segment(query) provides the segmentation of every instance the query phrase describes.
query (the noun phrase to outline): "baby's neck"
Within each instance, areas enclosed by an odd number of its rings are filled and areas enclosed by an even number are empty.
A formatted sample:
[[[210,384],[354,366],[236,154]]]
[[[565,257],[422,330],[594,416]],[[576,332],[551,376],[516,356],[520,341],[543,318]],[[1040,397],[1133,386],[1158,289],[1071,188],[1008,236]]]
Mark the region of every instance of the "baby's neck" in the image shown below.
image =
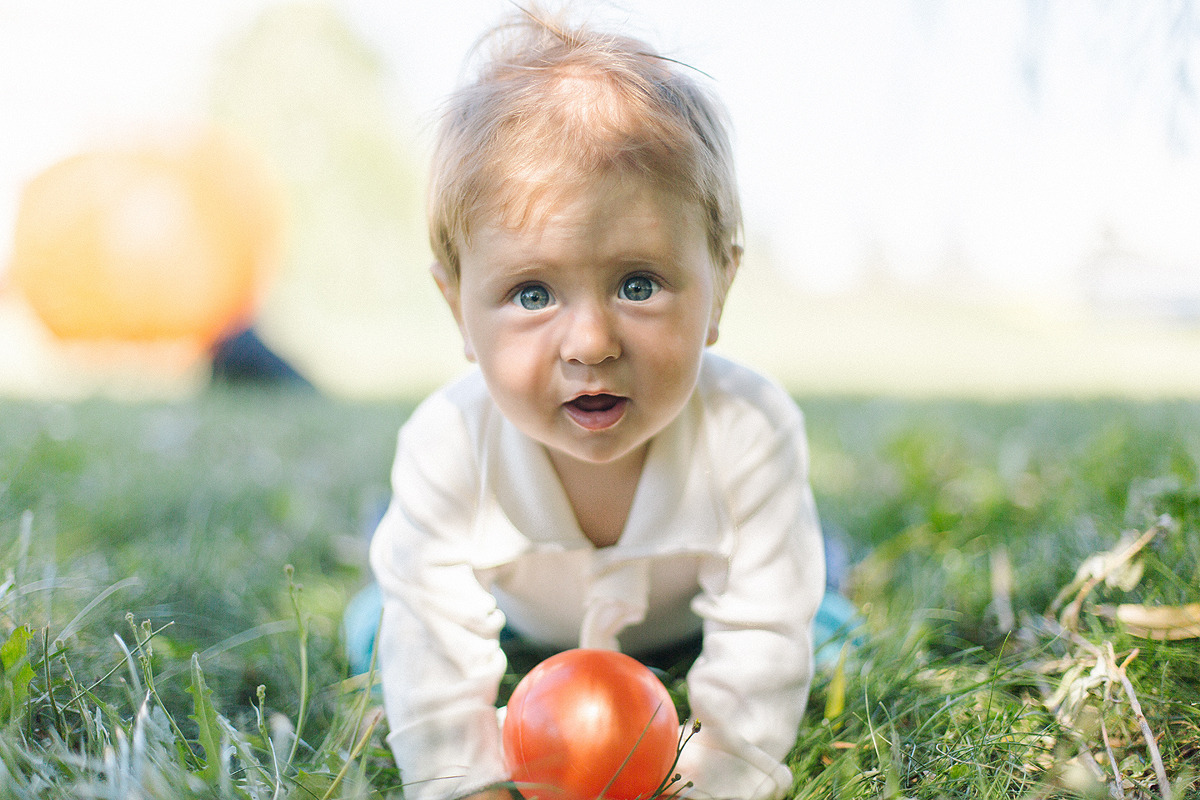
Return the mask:
[[[616,461],[600,464],[581,461],[550,451],[550,459],[564,488],[580,529],[596,548],[610,547],[619,540],[627,522],[646,457],[648,445]]]

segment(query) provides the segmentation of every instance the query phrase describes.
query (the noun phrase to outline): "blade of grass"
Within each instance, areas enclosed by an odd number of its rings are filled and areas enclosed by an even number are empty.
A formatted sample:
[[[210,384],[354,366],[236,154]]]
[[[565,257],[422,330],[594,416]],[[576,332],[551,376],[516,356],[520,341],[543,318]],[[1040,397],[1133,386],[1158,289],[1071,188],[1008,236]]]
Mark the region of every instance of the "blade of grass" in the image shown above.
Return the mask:
[[[294,566],[288,563],[285,567],[289,595],[298,627],[300,670],[300,688],[299,709],[291,746],[284,768],[285,774],[290,767],[298,750],[307,716],[309,699],[308,630],[300,606],[298,596],[301,588],[294,580]]]
[[[101,593],[86,605],[63,629],[56,638],[65,641],[79,628],[82,622],[91,611],[115,592],[127,588],[139,586],[142,582],[136,577],[128,577],[117,582],[104,589]]]
[[[660,701],[638,737],[621,763],[610,778],[599,794],[597,798],[604,798],[606,794],[628,764],[634,754],[653,724],[654,720],[662,709],[663,705]],[[667,778],[670,774],[669,770]]]

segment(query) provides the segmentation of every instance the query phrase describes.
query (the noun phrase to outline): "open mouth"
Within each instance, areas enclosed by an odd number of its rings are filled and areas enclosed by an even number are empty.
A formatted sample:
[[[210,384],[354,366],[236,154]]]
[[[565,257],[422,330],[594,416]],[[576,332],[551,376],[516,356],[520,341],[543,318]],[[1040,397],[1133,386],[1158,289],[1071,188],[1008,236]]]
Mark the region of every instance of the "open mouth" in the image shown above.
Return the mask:
[[[627,398],[609,394],[597,394],[593,395],[582,395],[564,404],[567,414],[580,426],[589,430],[602,430],[616,424],[622,417],[629,402]]]

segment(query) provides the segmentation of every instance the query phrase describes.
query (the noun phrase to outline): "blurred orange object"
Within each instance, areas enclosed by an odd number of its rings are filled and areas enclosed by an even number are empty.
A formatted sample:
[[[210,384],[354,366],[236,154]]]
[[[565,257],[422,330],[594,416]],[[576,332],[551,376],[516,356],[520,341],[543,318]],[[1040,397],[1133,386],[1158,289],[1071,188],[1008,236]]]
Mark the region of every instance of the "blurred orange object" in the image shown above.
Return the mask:
[[[49,329],[60,339],[141,341],[188,340],[203,348],[251,320],[264,283],[279,259],[282,229],[282,197],[257,155],[219,132],[207,131],[129,147],[94,151],[67,158],[36,176],[23,191],[16,220],[11,278]]]

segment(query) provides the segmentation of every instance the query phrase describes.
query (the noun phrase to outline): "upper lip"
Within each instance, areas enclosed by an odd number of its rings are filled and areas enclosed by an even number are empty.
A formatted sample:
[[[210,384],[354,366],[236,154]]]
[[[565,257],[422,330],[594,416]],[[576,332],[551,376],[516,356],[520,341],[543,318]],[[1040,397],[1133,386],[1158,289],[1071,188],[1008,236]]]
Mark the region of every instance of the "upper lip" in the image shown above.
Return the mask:
[[[569,398],[565,403],[572,403],[582,398],[609,397],[617,399],[626,399],[623,395],[604,390],[598,390],[594,391],[585,391],[577,393]]]

